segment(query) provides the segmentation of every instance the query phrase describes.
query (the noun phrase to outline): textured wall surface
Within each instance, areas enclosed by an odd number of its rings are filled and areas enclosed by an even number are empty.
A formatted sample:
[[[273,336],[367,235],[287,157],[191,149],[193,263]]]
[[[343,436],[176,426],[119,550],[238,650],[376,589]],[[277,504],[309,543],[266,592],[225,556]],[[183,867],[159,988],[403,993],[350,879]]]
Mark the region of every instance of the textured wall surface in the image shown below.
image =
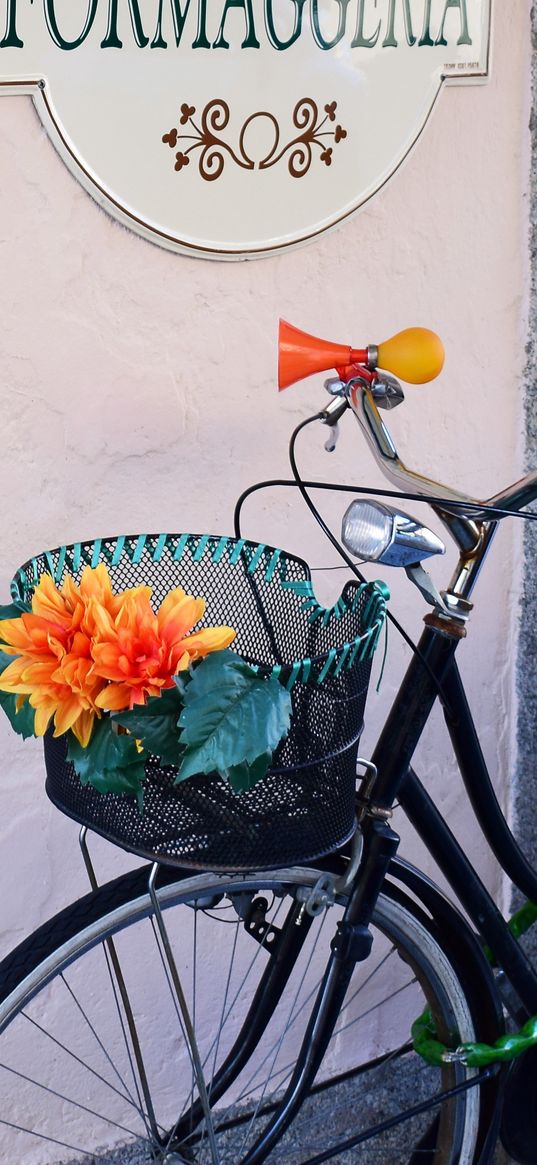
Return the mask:
[[[537,809],[537,794],[535,754],[535,726],[537,722],[537,630],[531,614],[535,597],[537,574],[537,535],[533,523],[528,523],[524,533],[524,566],[517,677],[517,689],[519,708],[516,763],[514,785],[514,808],[517,833],[527,855],[534,860],[537,854],[535,828]],[[527,358],[525,385],[525,448],[526,470],[535,470],[537,465],[537,234],[537,11],[533,7],[531,15],[533,43],[533,97],[530,123],[532,150],[530,197],[531,230],[530,234],[531,284],[529,303]],[[537,955],[537,937],[533,933],[528,936],[527,943]]]
[[[117,532],[184,529],[231,532],[233,502],[239,491],[258,477],[286,475],[286,445],[291,426],[321,404],[321,382],[309,381],[278,397],[275,390],[276,327],[279,314],[307,330],[344,342],[368,343],[415,322],[438,329],[444,339],[448,356],[442,377],[430,387],[409,389],[405,406],[389,417],[403,457],[411,466],[483,498],[522,474],[523,370],[526,329],[529,135],[529,2],[516,6],[496,5],[491,79],[483,86],[446,90],[406,165],[359,216],[308,248],[267,260],[233,265],[193,260],[166,253],[124,230],[104,214],[66,171],[46,137],[27,97],[0,98],[0,211],[2,448],[0,486],[4,500],[0,584],[6,601],[11,574],[28,556],[50,545]],[[0,854],[2,951],[85,887],[74,826],[49,807],[44,792],[40,745],[19,743],[1,723],[3,827]],[[516,532],[501,531],[489,576],[478,587],[473,632],[461,651],[462,666],[501,799],[508,800],[506,777],[512,761],[516,615],[513,604],[521,558]],[[318,567],[335,564],[310,521],[288,495],[276,494],[253,501],[244,514],[247,535],[295,549]],[[421,749],[420,768],[495,892],[501,886],[475,837],[438,716]],[[337,452],[329,458],[322,450],[325,433],[308,431],[301,444],[303,471],[371,485],[383,483],[349,418]],[[384,685],[370,700],[369,745],[408,657],[392,633]],[[418,636],[422,603],[393,573],[394,610]],[[128,865],[126,856],[98,843],[103,873]],[[315,574],[322,598],[335,593],[343,574]],[[446,562],[433,566],[436,581],[447,580]],[[420,849],[409,837],[406,855],[418,858]],[[322,504],[337,524],[340,505]]]

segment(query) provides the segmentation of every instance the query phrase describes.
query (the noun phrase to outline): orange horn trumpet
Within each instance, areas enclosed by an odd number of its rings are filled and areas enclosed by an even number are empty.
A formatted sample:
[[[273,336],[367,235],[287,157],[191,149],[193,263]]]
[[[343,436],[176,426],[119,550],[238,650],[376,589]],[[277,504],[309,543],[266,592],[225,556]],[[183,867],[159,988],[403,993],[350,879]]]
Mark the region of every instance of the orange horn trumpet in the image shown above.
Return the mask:
[[[360,364],[375,367],[370,362],[370,357],[375,355],[377,365],[409,383],[425,383],[440,375],[444,362],[444,348],[441,340],[434,332],[424,328],[408,328],[380,345],[362,349],[355,349],[349,346],[335,344],[310,335],[281,320],[279,335],[279,358],[278,381],[280,390],[315,373],[332,369],[343,369],[352,364]]]
[[[346,366],[352,363],[367,363],[367,350],[356,350],[348,346],[335,344],[312,336],[281,320],[279,332],[279,354],[278,383],[281,390],[300,380],[317,372]]]

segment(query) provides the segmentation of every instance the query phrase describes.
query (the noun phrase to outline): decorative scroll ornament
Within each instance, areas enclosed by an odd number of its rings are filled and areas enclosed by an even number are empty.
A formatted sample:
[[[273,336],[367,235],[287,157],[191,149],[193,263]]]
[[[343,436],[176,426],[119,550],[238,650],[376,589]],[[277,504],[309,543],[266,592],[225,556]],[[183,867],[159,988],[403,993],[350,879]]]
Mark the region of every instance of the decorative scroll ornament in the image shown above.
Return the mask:
[[[32,0],[0,0],[0,93],[30,95],[52,141],[66,164],[96,200],[122,223],[160,245],[189,254],[226,259],[264,255],[308,241],[347,218],[372,197],[396,171],[420,137],[444,85],[485,79],[488,74],[491,0]]]
[[[279,122],[272,113],[261,111],[251,114],[242,125],[236,150],[221,135],[227,129],[230,119],[230,109],[225,101],[216,99],[207,104],[201,113],[200,128],[193,119],[197,110],[186,102],[181,105],[180,127],[186,127],[189,131],[173,128],[161,139],[173,149],[180,143],[193,142],[190,146],[185,146],[175,154],[175,171],[182,171],[190,162],[190,155],[199,149],[198,162],[199,174],[205,181],[215,181],[223,173],[226,156],[236,165],[247,170],[266,170],[286,159],[289,173],[293,178],[302,178],[308,173],[314,157],[314,147],[318,147],[318,159],[328,167],[332,164],[333,146],[328,144],[327,138],[337,145],[347,137],[347,131],[338,123],[333,130],[323,129],[327,124],[336,120],[337,101],[332,101],[324,106],[324,117],[320,118],[317,104],[313,99],[303,98],[295,107],[292,117],[293,125],[298,132],[282,146]],[[268,152],[257,161],[249,153],[245,143],[248,130],[254,126],[257,119],[267,119],[273,128],[274,140]]]

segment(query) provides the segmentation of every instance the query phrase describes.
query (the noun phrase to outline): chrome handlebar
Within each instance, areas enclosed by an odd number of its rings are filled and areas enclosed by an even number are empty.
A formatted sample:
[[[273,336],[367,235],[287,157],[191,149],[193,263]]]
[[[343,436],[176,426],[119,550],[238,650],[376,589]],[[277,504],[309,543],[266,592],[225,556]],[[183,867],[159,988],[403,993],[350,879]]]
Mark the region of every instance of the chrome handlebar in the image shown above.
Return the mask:
[[[537,471],[532,472],[487,500],[477,499],[411,470],[401,460],[391,434],[381,417],[370,388],[364,385],[357,389],[353,387],[347,400],[357,419],[376,460],[386,477],[399,488],[404,487],[412,492],[421,494],[425,500],[430,497],[443,499],[448,506],[451,501],[457,503],[456,509],[451,511],[452,516],[458,516],[473,525],[478,522],[493,520],[485,508],[482,512],[474,508],[479,506],[519,510],[537,498]],[[464,512],[464,503],[469,505],[468,513]]]
[[[394,440],[380,415],[370,386],[362,380],[347,385],[347,402],[356,418],[377,463],[384,474],[396,487],[422,496],[424,501],[434,497],[430,504],[448,530],[460,550],[459,564],[448,588],[452,594],[468,598],[497,526],[497,518],[474,507],[489,506],[518,511],[537,498],[537,472],[532,472],[486,501],[474,498],[435,481],[408,468],[400,458]],[[465,503],[470,505],[468,511],[463,510]],[[450,509],[450,503],[457,503],[456,507]],[[439,504],[438,499],[446,504]]]

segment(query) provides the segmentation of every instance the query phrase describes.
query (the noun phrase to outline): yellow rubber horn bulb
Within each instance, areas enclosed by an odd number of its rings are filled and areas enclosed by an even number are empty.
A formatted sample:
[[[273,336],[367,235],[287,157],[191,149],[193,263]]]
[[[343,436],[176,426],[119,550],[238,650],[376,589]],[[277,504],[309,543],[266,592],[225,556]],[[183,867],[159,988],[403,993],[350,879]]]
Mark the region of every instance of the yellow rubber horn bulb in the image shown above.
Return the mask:
[[[378,366],[386,371],[392,372],[395,376],[409,383],[418,384],[429,382],[439,375],[444,365],[445,354],[442,342],[437,334],[428,329],[416,327],[404,330],[378,346]]]

